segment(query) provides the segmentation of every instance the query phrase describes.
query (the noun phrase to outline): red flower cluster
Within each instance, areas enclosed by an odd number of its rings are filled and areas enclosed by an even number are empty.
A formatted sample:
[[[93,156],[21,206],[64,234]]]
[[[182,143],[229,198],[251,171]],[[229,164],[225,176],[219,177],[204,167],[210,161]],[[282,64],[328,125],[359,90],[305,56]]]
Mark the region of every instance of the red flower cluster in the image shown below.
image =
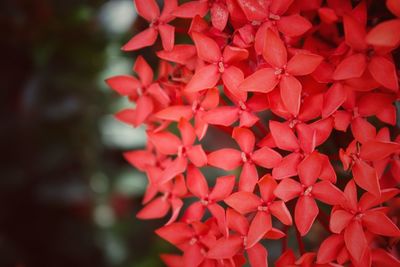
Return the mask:
[[[142,56],[138,56],[133,69],[137,76],[116,76],[106,80],[110,87],[134,103],[134,108],[121,111],[115,116],[122,121],[133,126],[146,125],[148,140],[145,150],[126,152],[125,157],[133,166],[147,174],[148,185],[143,202],[144,206],[136,216],[142,219],[156,219],[171,214],[169,221],[155,233],[182,250],[183,255],[161,255],[166,265],[176,267],[243,266],[247,260],[254,267],[267,266],[268,249],[262,244],[264,239],[282,239],[282,254],[274,266],[400,266],[399,252],[394,248],[400,237],[399,223],[400,139],[396,125],[396,101],[400,98],[398,76],[394,58],[400,45],[400,0],[379,1],[321,0],[202,0],[179,3],[175,0],[165,0],[162,13],[155,0],[134,0],[138,14],[149,22],[149,28],[136,35],[123,48],[126,52],[154,45],[159,33],[163,49],[156,52],[159,62],[156,80],[152,69]],[[327,234],[312,252],[306,252],[301,240],[316,223],[324,226]],[[288,231],[292,227],[296,229],[300,257],[287,247]],[[204,177],[205,166],[227,171],[222,177]],[[219,142],[219,150],[209,144]]]

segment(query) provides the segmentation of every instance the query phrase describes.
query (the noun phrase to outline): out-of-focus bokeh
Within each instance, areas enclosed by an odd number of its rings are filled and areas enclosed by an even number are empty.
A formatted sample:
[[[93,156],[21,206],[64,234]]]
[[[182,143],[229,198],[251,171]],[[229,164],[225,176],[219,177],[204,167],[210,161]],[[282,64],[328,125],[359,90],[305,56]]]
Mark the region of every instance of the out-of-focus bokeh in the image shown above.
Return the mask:
[[[141,196],[146,185],[146,178],[127,164],[122,157],[122,151],[143,147],[145,140],[144,130],[131,128],[115,120],[111,114],[129,105],[106,87],[103,79],[113,75],[130,73],[136,53],[121,53],[120,47],[131,37],[146,26],[136,15],[132,0],[2,0],[0,4],[0,69],[0,110],[1,143],[0,178],[0,267],[105,267],[162,266],[158,254],[171,248],[153,234],[154,229],[162,225],[162,221],[143,222],[136,219],[135,214],[140,207]],[[146,58],[149,50],[141,50]]]

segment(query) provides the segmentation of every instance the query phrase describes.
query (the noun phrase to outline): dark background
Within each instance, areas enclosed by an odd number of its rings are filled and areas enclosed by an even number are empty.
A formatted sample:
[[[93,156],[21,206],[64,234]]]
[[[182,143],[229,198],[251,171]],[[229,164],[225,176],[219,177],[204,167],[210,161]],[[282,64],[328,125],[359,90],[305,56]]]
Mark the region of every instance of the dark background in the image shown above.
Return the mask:
[[[136,54],[121,53],[120,47],[136,32],[145,26],[141,20],[137,20],[132,0],[1,0],[0,5],[0,130],[0,267],[43,267],[162,266],[157,254],[167,250],[166,245],[151,232],[163,222],[141,222],[134,217],[140,206],[141,196],[147,179],[127,164],[121,156],[123,151],[141,147],[144,143],[144,133],[142,129],[136,130],[117,122],[111,114],[128,105],[106,87],[104,79],[112,75],[130,73]],[[149,53],[147,49],[140,53]]]

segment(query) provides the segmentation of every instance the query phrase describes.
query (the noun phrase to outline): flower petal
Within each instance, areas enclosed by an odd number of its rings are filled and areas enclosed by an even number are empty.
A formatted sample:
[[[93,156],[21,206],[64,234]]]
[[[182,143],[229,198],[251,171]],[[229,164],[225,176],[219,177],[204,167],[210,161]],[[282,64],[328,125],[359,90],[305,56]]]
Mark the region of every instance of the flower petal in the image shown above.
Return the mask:
[[[260,244],[256,244],[250,248],[246,249],[250,265],[253,267],[268,267],[268,260],[267,262],[268,253],[267,249],[262,245]]]
[[[182,144],[180,139],[175,135],[169,132],[159,132],[155,133],[149,133],[148,136],[149,139],[153,144],[159,152],[160,152],[167,155],[173,155],[177,153],[178,151],[179,146]]]
[[[281,77],[280,85],[280,89],[282,102],[283,102],[287,110],[295,117],[298,115],[300,108],[301,98],[302,86],[300,82],[293,76],[289,75],[285,75]]]
[[[303,193],[303,189],[301,185],[301,184],[294,180],[289,178],[286,178],[281,181],[278,185],[274,191],[274,194],[279,198],[286,202],[299,196],[302,191]]]
[[[298,173],[301,183],[306,186],[310,186],[314,185],[320,174],[322,167],[322,160],[318,152],[314,152],[307,156],[306,156],[298,166]]]
[[[367,241],[361,224],[358,220],[353,220],[345,230],[344,234],[344,238],[346,246],[349,252],[356,262],[359,262],[362,258],[366,251],[368,247]]]
[[[285,45],[279,36],[270,29],[267,29],[266,38],[264,43],[263,52],[263,56],[266,61],[271,65],[276,68],[282,68],[287,62],[287,51]]]
[[[227,238],[223,237],[216,241],[215,243],[210,249],[207,253],[207,258],[216,259],[227,259],[231,258],[237,254],[239,252],[243,245],[243,241],[241,237],[236,235],[232,235]]]
[[[301,16],[297,14],[293,14],[295,15],[284,16],[280,18],[277,22],[277,26],[280,32],[290,37],[294,37],[302,35],[310,29],[311,29],[312,25],[308,20]]]
[[[242,160],[241,156],[241,152],[237,150],[228,148],[224,148],[226,149],[221,149],[208,154],[208,164],[215,167],[220,168],[224,170],[232,170],[236,168],[241,164]]]
[[[313,185],[312,193],[315,198],[329,205],[339,205],[345,202],[345,197],[342,191],[341,191],[330,182],[325,180],[317,183]]]
[[[352,174],[353,172],[354,179],[358,186],[359,186],[365,190],[375,195],[375,196],[379,196],[380,194],[380,187],[377,174],[375,169],[371,166],[365,162],[361,160],[356,160],[352,169]]]
[[[195,92],[210,88],[213,88],[218,82],[220,78],[220,74],[218,72],[218,68],[216,65],[212,64],[211,65],[207,65],[203,67],[196,71],[187,85],[186,84],[185,91],[188,92]]]
[[[399,19],[396,19],[392,20],[388,20],[383,22],[379,24],[369,31],[368,35],[366,37],[366,41],[368,44],[380,47],[388,47],[393,48],[397,47],[400,42],[400,38],[399,34],[394,34],[400,27],[400,21]]]
[[[200,170],[196,167],[192,165],[189,165],[187,169],[186,183],[187,187],[191,193],[201,199],[201,198],[205,198],[208,194],[208,185],[206,180],[204,176]]]
[[[172,26],[168,24],[162,24],[164,25],[159,25],[159,32],[164,50],[166,51],[170,51],[173,49],[175,40],[175,27]]]
[[[272,229],[271,215],[269,213],[261,211],[258,211],[255,216],[251,222],[249,229],[248,235],[247,236],[247,240],[246,249],[253,247],[257,242],[261,240],[268,231]]]
[[[357,78],[361,77],[364,72],[366,68],[367,64],[366,58],[364,54],[358,53],[359,54],[354,54],[342,60],[336,68],[333,74],[332,78],[335,80],[344,80],[352,78]]]
[[[235,183],[235,176],[233,175],[229,175],[227,176],[223,176],[219,177],[216,179],[216,183],[214,187],[209,195],[209,199],[216,201],[224,200],[226,198],[232,193]]]
[[[156,113],[155,115],[158,119],[174,121],[178,122],[181,118],[185,118],[185,119],[189,120],[192,118],[193,114],[192,108],[189,106],[177,105],[175,106],[170,106]]]
[[[192,38],[194,42],[197,52],[198,57],[203,60],[210,63],[216,62],[220,61],[220,60],[222,56],[220,48],[216,42],[211,38],[201,33],[195,32],[192,33]]]
[[[203,118],[206,122],[210,124],[217,125],[228,126],[232,124],[236,121],[238,120],[238,110],[236,107],[226,106],[221,106],[223,107],[218,107],[209,111],[207,111],[203,117]]]
[[[258,181],[258,175],[257,170],[255,165],[251,163],[245,162],[243,165],[239,179],[239,191],[242,191],[253,192],[256,185]]]
[[[205,166],[207,163],[207,156],[203,149],[201,145],[197,145],[193,146],[189,149],[186,152],[189,159],[195,166],[200,167]]]
[[[355,50],[360,51],[364,50],[367,48],[367,44],[365,40],[366,35],[366,31],[364,27],[359,20],[350,15],[345,14],[344,16],[343,14],[343,21],[345,37],[345,40],[348,45]]]
[[[369,231],[375,234],[380,235],[392,237],[399,237],[400,235],[400,231],[399,229],[394,222],[387,217],[383,212],[379,211],[367,211],[362,218],[362,223],[368,230]]]
[[[246,214],[253,211],[256,211],[258,206],[261,204],[261,201],[257,196],[250,192],[241,191],[239,192],[234,193],[224,200],[225,203],[232,208],[242,214]]]
[[[137,34],[128,41],[122,48],[123,51],[131,51],[136,50],[153,45],[157,39],[158,33],[153,27],[151,27]]]
[[[370,61],[368,65],[368,69],[370,72],[373,78],[379,83],[385,87],[393,91],[397,92],[399,87],[398,84],[398,80],[396,70],[396,68],[393,62],[384,57],[380,56],[373,56]],[[397,34],[393,34],[391,35],[395,35]]]
[[[295,207],[295,220],[296,226],[298,230],[301,235],[302,236],[306,235],[309,231],[313,223],[319,212],[318,206],[313,198],[308,196],[301,196],[298,200]]]
[[[317,263],[322,264],[326,264],[331,262],[335,260],[340,251],[343,247],[344,243],[343,237],[340,235],[333,234],[324,240],[321,244],[318,250],[317,257]]]
[[[160,14],[160,11],[156,1],[154,0],[134,0],[134,1],[136,8],[137,11],[140,16],[144,18],[148,21],[150,22],[158,18]]]
[[[234,128],[232,133],[232,137],[236,142],[244,153],[249,153],[253,152],[255,141],[255,137],[252,131],[246,128],[245,128],[238,127]]]
[[[294,151],[298,149],[299,149],[299,145],[297,141],[297,139],[291,128],[286,124],[271,120],[270,122],[269,120],[269,125],[272,136],[278,148],[289,151]]]
[[[166,199],[162,197],[157,197],[159,198],[156,198],[150,202],[145,206],[137,213],[136,217],[140,219],[152,219],[163,218],[168,212],[170,208],[170,204],[169,203]]]
[[[252,159],[254,163],[265,168],[269,168],[270,169],[275,167],[281,162],[282,158],[282,157],[279,153],[272,149],[266,146],[257,150],[251,155],[251,159]]]
[[[106,82],[108,85],[110,87],[115,91],[122,96],[128,96],[136,93],[137,88],[141,86],[140,82],[134,77],[126,75],[121,75],[117,76],[114,76],[107,79],[106,78]]]
[[[284,224],[287,225],[292,225],[292,218],[290,213],[288,209],[283,201],[274,201],[269,207],[271,213],[280,221]]]
[[[287,156],[283,158],[281,162],[275,167],[274,168],[272,172],[274,179],[278,180],[290,177],[297,175],[297,167],[299,163],[300,163],[302,158],[300,154],[298,153],[292,153]]]
[[[271,91],[275,88],[278,83],[278,80],[276,75],[275,74],[275,70],[271,68],[263,68],[253,73],[249,76],[240,84],[239,89],[242,90],[252,92],[256,92],[267,93]]]
[[[296,76],[307,75],[312,73],[319,65],[323,60],[323,57],[320,56],[315,54],[298,53],[293,56],[288,62],[286,71],[292,75]]]

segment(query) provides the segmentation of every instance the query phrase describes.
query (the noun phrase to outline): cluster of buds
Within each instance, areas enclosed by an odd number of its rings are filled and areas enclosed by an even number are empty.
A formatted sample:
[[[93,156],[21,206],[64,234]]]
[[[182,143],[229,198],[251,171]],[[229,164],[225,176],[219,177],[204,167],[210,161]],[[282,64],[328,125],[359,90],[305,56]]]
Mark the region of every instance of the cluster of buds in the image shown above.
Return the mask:
[[[135,168],[147,174],[148,182],[142,208],[136,216],[141,219],[170,218],[155,233],[175,246],[183,253],[160,255],[166,265],[172,267],[244,266],[247,262],[254,267],[264,267],[274,260],[274,266],[318,266],[391,267],[400,266],[399,253],[395,248],[400,236],[399,224],[400,138],[396,122],[396,102],[399,98],[398,66],[395,57],[399,55],[400,37],[400,0],[359,0],[206,0],[190,1],[164,0],[162,12],[155,0],[134,0],[138,14],[149,23],[149,27],[135,36],[122,47],[124,51],[138,50],[148,46],[157,47],[157,74],[141,55],[137,57],[133,69],[135,76],[113,76],[106,81],[110,87],[133,103],[132,107],[118,112],[115,117],[129,125],[146,127],[147,141],[145,149],[126,152],[124,156]],[[282,253],[278,259],[268,259],[268,247],[264,244],[267,239],[282,240]],[[318,243],[311,249],[303,245],[304,236],[313,234],[312,227],[318,224],[327,234],[317,236]],[[298,243],[297,252],[287,246],[288,234],[293,227]],[[160,35],[161,45],[156,41]]]

